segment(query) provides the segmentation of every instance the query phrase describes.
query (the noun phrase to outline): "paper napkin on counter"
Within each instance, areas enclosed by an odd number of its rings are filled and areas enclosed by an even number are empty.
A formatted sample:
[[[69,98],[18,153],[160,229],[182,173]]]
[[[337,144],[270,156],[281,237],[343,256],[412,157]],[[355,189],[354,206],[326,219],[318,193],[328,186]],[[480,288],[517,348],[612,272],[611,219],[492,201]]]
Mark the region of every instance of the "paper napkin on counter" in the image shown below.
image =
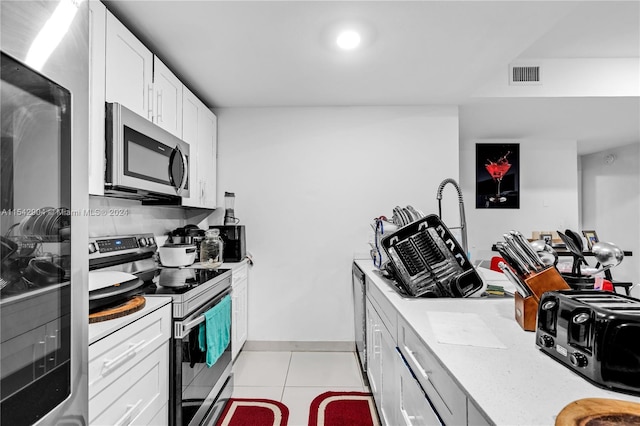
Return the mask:
[[[447,312],[427,312],[429,322],[439,343],[481,347],[502,349],[506,349],[506,347],[489,328],[479,315],[471,313]]]

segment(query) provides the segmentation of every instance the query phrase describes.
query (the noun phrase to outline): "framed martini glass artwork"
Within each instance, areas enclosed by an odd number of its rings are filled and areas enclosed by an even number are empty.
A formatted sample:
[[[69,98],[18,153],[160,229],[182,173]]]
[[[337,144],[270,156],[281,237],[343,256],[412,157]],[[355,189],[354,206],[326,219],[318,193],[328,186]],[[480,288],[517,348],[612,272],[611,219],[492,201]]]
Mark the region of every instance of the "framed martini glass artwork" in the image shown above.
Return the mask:
[[[477,143],[476,148],[476,208],[519,208],[519,144],[509,144]]]

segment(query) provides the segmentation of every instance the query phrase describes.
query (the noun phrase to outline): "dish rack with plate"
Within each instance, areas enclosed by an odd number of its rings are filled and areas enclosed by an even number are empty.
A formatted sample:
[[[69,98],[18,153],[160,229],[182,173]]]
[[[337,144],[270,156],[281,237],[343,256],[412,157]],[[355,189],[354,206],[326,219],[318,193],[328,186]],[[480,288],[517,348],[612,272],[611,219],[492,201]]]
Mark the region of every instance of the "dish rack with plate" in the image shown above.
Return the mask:
[[[483,289],[483,282],[471,264],[462,248],[445,225],[438,216],[431,214],[404,226],[381,240],[381,244],[389,259],[387,268],[411,297],[468,297]]]

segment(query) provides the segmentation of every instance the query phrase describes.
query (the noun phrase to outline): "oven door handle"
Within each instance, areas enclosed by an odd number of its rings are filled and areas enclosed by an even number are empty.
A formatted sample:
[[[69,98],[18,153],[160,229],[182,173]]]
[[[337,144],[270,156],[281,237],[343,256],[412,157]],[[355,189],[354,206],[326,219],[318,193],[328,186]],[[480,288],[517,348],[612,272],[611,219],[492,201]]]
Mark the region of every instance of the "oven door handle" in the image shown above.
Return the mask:
[[[174,323],[174,338],[182,338],[185,336],[194,328],[205,321],[204,313],[220,302],[223,298],[231,293],[231,289],[227,289],[216,297],[208,304],[197,312],[195,316],[191,317],[194,319],[186,319],[186,321],[178,321]]]
[[[183,336],[187,334],[191,329],[205,321],[205,317],[203,313],[193,320],[187,323],[182,323],[181,327],[182,329],[182,334]]]

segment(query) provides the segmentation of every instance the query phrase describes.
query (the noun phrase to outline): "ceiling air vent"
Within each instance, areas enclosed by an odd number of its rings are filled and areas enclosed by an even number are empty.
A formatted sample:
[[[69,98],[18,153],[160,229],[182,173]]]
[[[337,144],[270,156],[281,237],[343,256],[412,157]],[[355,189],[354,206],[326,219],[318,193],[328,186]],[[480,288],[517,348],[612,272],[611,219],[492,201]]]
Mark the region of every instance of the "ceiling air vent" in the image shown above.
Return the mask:
[[[540,66],[522,66],[510,65],[510,76],[509,85],[541,85],[541,71]]]

